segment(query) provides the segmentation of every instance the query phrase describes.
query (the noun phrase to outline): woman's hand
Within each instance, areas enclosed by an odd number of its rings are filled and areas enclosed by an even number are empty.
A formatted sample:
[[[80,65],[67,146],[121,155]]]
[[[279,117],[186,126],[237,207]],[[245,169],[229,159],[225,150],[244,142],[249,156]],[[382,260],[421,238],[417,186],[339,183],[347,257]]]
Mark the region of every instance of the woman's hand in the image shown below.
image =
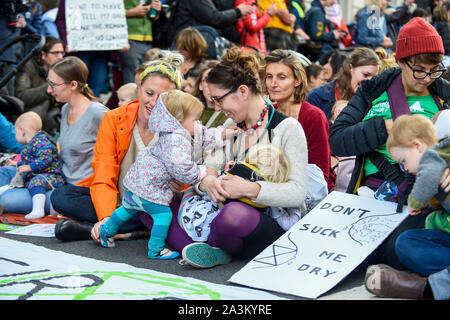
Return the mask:
[[[242,197],[246,197],[255,200],[257,197],[260,189],[260,185],[256,183],[248,181],[238,176],[225,176],[220,178],[223,189],[230,195],[226,198],[234,199],[238,199]]]
[[[221,184],[221,179],[219,179],[211,175],[207,175],[207,176],[203,178],[199,186],[200,190],[206,192],[213,202],[218,203],[225,201],[228,198],[230,198],[230,196],[223,188]]]
[[[444,172],[441,179],[440,184],[442,188],[443,188],[446,193],[450,192],[450,170],[448,167]]]
[[[109,218],[110,217],[106,217],[101,220],[102,221],[97,222],[91,230],[91,237],[96,241],[100,243],[100,236],[99,231],[100,225],[104,224]]]

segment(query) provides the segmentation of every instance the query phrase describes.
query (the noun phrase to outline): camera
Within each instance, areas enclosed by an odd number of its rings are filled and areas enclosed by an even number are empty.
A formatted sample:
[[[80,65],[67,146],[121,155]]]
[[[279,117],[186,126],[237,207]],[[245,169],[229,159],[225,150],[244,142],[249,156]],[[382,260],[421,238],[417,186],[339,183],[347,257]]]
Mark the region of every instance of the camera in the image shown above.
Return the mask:
[[[14,29],[17,25],[18,19],[18,14],[21,12],[27,11],[30,7],[29,0],[2,0],[0,4],[0,15],[4,16],[7,18],[8,26]]]

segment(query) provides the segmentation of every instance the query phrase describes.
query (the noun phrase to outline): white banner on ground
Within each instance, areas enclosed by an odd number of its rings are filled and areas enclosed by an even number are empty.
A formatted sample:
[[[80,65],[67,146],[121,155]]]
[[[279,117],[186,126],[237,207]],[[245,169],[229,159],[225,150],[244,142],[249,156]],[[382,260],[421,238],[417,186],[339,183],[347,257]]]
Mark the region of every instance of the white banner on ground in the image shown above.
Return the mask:
[[[55,224],[33,224],[26,226],[17,228],[13,230],[7,232],[8,234],[12,234],[28,236],[47,237],[55,237]]]
[[[232,276],[229,281],[251,287],[269,290],[309,298],[316,298],[328,291],[337,284],[363,261],[408,215],[406,205],[402,213],[396,213],[397,204],[334,191],[325,198],[309,213],[281,237],[252,260],[243,268]]]
[[[123,0],[66,0],[65,9],[65,16],[68,46],[70,50],[85,51],[108,50],[119,50],[128,45],[128,34]]]
[[[28,300],[119,300],[164,299],[209,300],[280,300],[280,297],[263,291],[229,285],[222,285],[181,276],[135,267],[121,263],[115,263],[88,258],[49,249],[31,244],[0,237],[0,300],[11,300],[15,299]]]

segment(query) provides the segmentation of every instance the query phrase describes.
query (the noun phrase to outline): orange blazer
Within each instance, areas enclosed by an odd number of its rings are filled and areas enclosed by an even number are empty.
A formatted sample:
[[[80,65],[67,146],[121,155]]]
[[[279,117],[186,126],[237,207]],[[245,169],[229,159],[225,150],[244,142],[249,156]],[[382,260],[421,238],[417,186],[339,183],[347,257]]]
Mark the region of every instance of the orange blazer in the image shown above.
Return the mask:
[[[100,125],[94,149],[94,155],[91,163],[93,170],[93,174],[78,183],[77,186],[89,187],[91,198],[95,208],[98,219],[100,220],[111,215],[117,206],[118,189],[117,188],[120,165],[129,147],[132,135],[133,128],[136,121],[139,107],[139,102],[136,100],[107,112],[104,116]]]

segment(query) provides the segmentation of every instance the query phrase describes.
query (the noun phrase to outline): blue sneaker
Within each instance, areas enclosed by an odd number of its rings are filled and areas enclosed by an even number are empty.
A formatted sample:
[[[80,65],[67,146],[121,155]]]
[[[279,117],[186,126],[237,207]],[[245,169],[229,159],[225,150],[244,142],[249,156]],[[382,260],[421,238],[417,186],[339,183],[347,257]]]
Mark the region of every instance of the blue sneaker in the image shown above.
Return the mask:
[[[170,250],[171,249],[164,248],[164,249],[160,251],[159,255],[155,256],[154,256],[149,253],[148,256],[151,259],[157,259],[166,260],[175,259],[179,257],[181,257],[180,256],[179,252]]]
[[[104,226],[102,225],[100,225],[99,231],[100,237],[100,241],[102,246],[105,247],[115,247],[115,243],[113,237],[107,237],[104,230]]]
[[[210,268],[218,265],[230,263],[231,259],[231,255],[226,252],[222,249],[213,247],[205,243],[193,243],[183,248],[182,255],[185,262],[195,267],[200,268]]]

